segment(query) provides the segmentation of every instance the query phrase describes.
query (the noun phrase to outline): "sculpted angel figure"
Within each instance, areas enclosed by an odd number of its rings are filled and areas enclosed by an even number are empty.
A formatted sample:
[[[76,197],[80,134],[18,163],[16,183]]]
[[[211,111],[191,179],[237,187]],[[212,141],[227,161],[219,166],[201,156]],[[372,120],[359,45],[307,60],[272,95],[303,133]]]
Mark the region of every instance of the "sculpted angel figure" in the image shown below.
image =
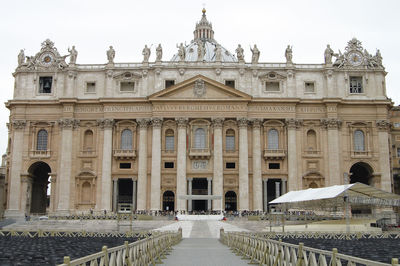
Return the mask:
[[[78,53],[76,49],[75,50],[75,46],[71,46],[73,47],[70,50],[68,47],[68,51],[70,54],[70,64],[75,64],[76,62],[77,57]]]
[[[244,51],[240,44],[239,44],[236,50],[235,50],[237,54],[238,61],[241,62],[239,61],[244,61]]]
[[[107,50],[107,55],[108,63],[114,63],[115,54],[115,50],[114,50],[112,45],[111,47],[110,45],[109,50]]]
[[[143,58],[143,62],[148,62],[149,60],[150,54],[151,56],[151,52],[150,48],[146,47],[148,46],[146,44],[142,52]]]
[[[18,66],[20,66],[24,64],[25,62],[25,56],[24,51],[25,50],[21,49],[18,55]]]
[[[288,63],[292,63],[292,47],[289,45],[288,45],[285,51],[286,62]]]
[[[259,58],[260,54],[260,52],[257,47],[256,44],[254,44],[254,48],[252,50],[251,46],[250,49],[252,53],[252,64],[254,64],[258,63]]]
[[[156,49],[156,61],[161,61],[163,52],[162,49],[161,45],[160,43]]]

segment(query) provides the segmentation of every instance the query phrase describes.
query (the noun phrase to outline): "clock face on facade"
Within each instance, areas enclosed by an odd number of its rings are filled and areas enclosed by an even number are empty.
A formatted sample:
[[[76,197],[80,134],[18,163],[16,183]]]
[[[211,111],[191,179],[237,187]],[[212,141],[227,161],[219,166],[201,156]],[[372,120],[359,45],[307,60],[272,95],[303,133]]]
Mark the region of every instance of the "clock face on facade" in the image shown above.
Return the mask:
[[[351,65],[356,66],[357,66],[361,65],[362,61],[362,57],[361,53],[357,52],[350,52],[348,55],[348,59]]]
[[[45,53],[41,55],[40,60],[41,64],[45,66],[49,66],[53,63],[54,59],[54,58],[53,54],[49,53]]]

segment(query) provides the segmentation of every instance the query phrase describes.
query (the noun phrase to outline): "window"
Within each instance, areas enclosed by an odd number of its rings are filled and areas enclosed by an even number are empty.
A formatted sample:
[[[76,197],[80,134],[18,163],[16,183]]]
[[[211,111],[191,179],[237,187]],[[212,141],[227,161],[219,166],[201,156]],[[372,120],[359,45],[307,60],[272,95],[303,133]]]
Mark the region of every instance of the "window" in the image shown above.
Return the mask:
[[[82,202],[85,203],[90,203],[91,201],[91,184],[88,182],[84,182],[82,186]]]
[[[174,149],[174,131],[171,129],[167,129],[165,133],[165,150],[169,151],[173,151]]]
[[[363,93],[362,81],[362,77],[350,77],[350,93]]]
[[[205,149],[206,147],[206,136],[205,129],[201,128],[197,128],[195,131],[194,148],[199,149]]]
[[[315,86],[314,82],[305,82],[305,92],[308,93],[314,93],[315,91]]]
[[[175,80],[165,80],[165,88],[168,88],[175,85]]]
[[[226,150],[230,151],[234,151],[235,149],[235,131],[232,129],[228,129],[226,132],[226,141],[225,146],[226,144]]]
[[[268,166],[269,169],[280,169],[280,163],[269,163]]]
[[[235,88],[235,80],[225,80],[225,85],[232,88]]]
[[[133,82],[121,82],[120,85],[120,91],[123,92],[133,92],[135,88],[135,83]]]
[[[280,89],[279,82],[266,82],[265,85],[265,90],[269,92],[276,92],[280,91]]]
[[[278,131],[275,129],[270,129],[268,132],[268,145],[267,149],[270,150],[277,150],[279,147],[279,140]]]
[[[83,147],[85,151],[89,151],[93,149],[93,132],[90,130],[86,130],[84,134],[84,143]]]
[[[39,93],[51,93],[52,85],[52,77],[40,77],[39,80]]]
[[[121,149],[124,150],[132,150],[132,131],[128,129],[124,129],[121,134]]]
[[[400,148],[397,148],[397,157],[400,158]]]
[[[43,130],[39,130],[37,136],[37,150],[47,150],[47,148],[48,134],[46,130],[42,129]]]
[[[131,167],[131,163],[120,163],[120,169],[130,169]]]
[[[307,133],[307,150],[313,151],[311,150],[316,150],[317,146],[316,137],[316,132],[313,130],[308,130]]]
[[[354,151],[358,152],[363,151],[365,151],[365,145],[364,135],[363,131],[359,130],[355,130],[354,133]]]
[[[164,164],[164,168],[174,168],[174,162],[165,162]]]
[[[236,164],[234,163],[236,162],[227,162],[226,165],[226,169],[235,169]]]
[[[94,82],[87,82],[86,84],[86,88],[85,92],[88,93],[95,93],[96,91],[96,83]]]
[[[393,126],[396,128],[399,128],[400,127],[400,123],[399,122],[395,122],[394,124],[393,122]]]

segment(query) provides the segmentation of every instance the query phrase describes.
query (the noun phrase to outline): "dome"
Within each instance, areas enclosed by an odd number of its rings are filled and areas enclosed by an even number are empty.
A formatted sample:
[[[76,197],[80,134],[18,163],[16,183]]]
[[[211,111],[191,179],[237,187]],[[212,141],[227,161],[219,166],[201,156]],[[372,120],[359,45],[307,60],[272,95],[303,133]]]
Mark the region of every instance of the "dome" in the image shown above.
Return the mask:
[[[237,62],[236,56],[232,54],[226,49],[217,43],[214,38],[214,32],[212,28],[212,24],[208,21],[205,14],[207,10],[203,9],[202,12],[203,13],[200,22],[196,23],[194,34],[194,38],[189,45],[185,45],[184,48],[185,54],[184,52],[185,57],[184,61],[191,62],[195,62],[199,61],[206,62],[216,62],[216,47],[220,48],[221,54],[220,62]],[[204,55],[202,60],[198,60],[198,50],[199,44],[204,45]],[[171,61],[181,61],[180,59],[179,52],[172,57]]]
[[[215,54],[215,50],[216,48],[218,43],[216,41],[206,40],[202,43],[204,43],[205,50],[205,54],[202,61],[205,62],[214,62],[216,61]],[[198,43],[194,41],[193,40],[190,44],[185,46],[185,59],[184,61],[190,62],[194,62],[198,61]],[[231,54],[228,50],[221,46],[221,62],[236,62],[238,61],[235,56],[236,55]],[[180,61],[180,59],[177,52],[172,58],[171,61]]]

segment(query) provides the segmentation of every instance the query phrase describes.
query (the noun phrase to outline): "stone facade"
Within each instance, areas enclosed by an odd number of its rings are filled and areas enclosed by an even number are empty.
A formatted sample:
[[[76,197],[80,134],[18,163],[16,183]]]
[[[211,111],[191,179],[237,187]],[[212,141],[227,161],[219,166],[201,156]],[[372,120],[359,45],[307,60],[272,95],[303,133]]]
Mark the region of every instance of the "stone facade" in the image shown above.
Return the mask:
[[[44,42],[40,51],[26,61],[21,58],[14,74],[15,80],[14,96],[6,105],[11,112],[10,119],[7,186],[8,192],[6,215],[11,216],[46,212],[67,213],[75,211],[104,210],[110,211],[149,210],[245,210],[266,210],[269,201],[289,190],[344,184],[344,173],[352,173],[350,182],[360,181],[388,191],[392,191],[389,150],[389,112],[392,102],[386,97],[385,72],[380,54],[370,55],[356,39],[349,40],[344,54],[326,48],[324,64],[297,64],[292,61],[292,48],[286,51],[287,63],[258,63],[259,48],[252,49],[251,63],[247,63],[243,49],[236,49],[239,59],[215,41],[214,32],[203,11],[203,15],[194,32],[194,39],[187,47],[181,44],[171,61],[163,61],[161,44],[157,47],[156,61],[152,63],[149,48],[143,50],[144,60],[140,63],[114,63],[115,50],[111,47],[107,52],[107,63],[100,65],[76,64],[77,50],[70,50],[71,61],[67,64],[65,56],[61,56],[50,39]],[[182,195],[214,195],[222,198],[205,200],[187,200]]]

